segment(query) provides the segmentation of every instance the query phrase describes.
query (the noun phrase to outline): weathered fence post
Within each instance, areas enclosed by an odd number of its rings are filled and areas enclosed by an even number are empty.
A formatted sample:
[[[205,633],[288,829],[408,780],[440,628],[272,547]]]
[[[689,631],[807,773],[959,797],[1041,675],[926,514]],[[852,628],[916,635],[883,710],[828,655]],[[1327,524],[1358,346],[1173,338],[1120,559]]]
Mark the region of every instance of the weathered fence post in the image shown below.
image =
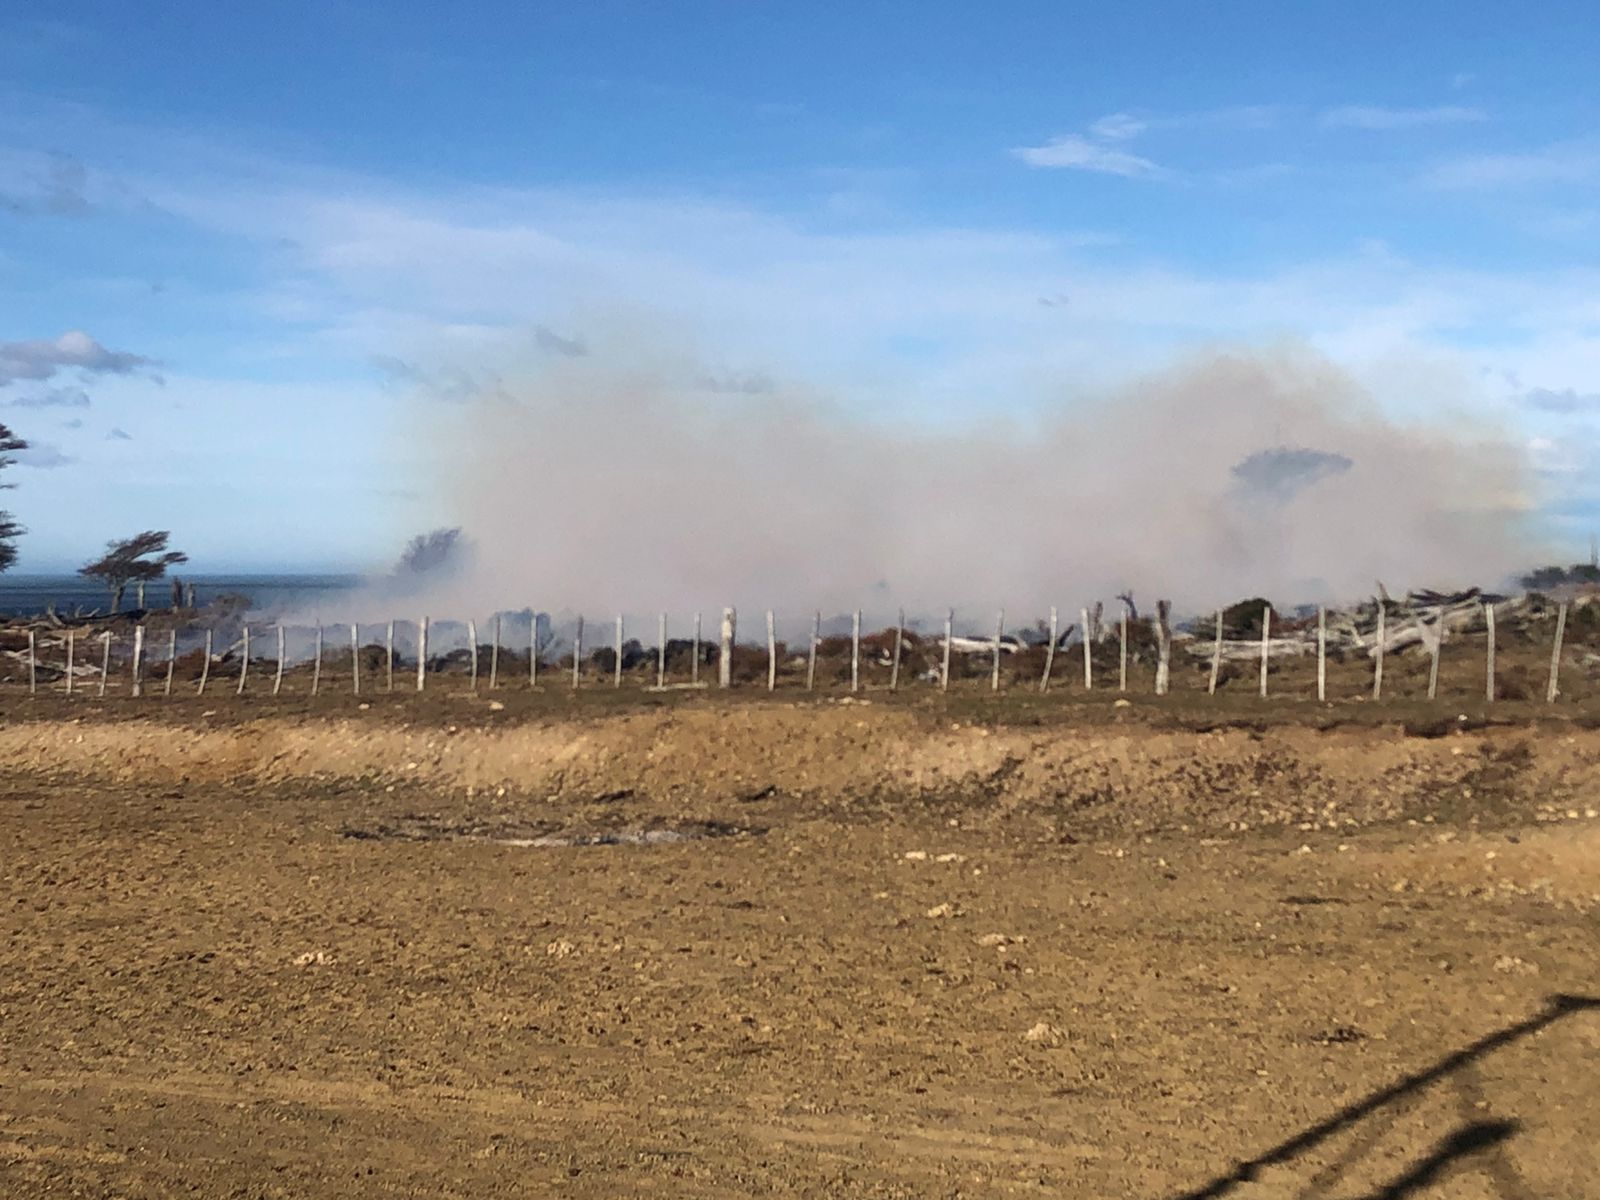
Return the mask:
[[[478,661],[479,655],[477,634],[475,619],[469,618],[468,623],[468,629],[470,673],[470,690],[476,694],[478,682]]]
[[[1086,691],[1093,691],[1092,633],[1089,618],[1089,610],[1085,607],[1080,610],[1082,626],[1083,652],[1083,664],[1084,682]]]
[[[146,606],[146,581],[142,580],[138,580],[135,585],[136,595],[136,606],[141,612],[145,610]]]
[[[1001,639],[1003,634],[1004,616],[1004,610],[1000,609],[997,614],[996,626],[993,644],[991,679],[991,692],[999,691],[1000,679]]]
[[[815,611],[808,652],[806,684],[806,689],[809,693],[814,690],[818,647],[820,639],[820,611]]]
[[[66,659],[65,694],[70,696],[73,690],[74,674],[74,631],[68,629],[66,635]]]
[[[579,688],[584,625],[584,617],[580,614],[577,619],[573,645],[573,660],[571,682],[571,687],[575,690]]]
[[[131,670],[131,694],[135,697],[142,696],[142,666],[144,639],[144,626],[140,624],[135,626]],[[30,649],[30,674],[31,670],[31,647]]]
[[[36,635],[34,630],[30,628],[27,635],[28,639],[28,668],[29,690],[30,695],[36,694]]]
[[[720,632],[718,675],[720,688],[726,689],[732,686],[732,662],[736,633],[736,610],[726,606],[723,610]]]
[[[1317,645],[1317,698],[1319,702],[1325,702],[1326,698],[1326,611],[1325,607],[1319,605],[1318,610]]]
[[[250,647],[249,628],[246,624],[241,627],[242,633],[242,647],[240,673],[236,690],[236,694],[240,695],[244,694],[250,656]]]
[[[1059,623],[1058,610],[1056,606],[1051,606],[1049,610],[1049,639],[1046,651],[1044,667],[1040,678],[1039,689],[1041,694],[1047,692],[1051,677],[1056,648],[1059,637]]]
[[[1384,665],[1386,649],[1386,605],[1381,595],[1378,600],[1373,688],[1373,700],[1381,700],[1383,687]]]
[[[1270,652],[1272,609],[1270,603],[1264,606],[1262,618],[1262,632],[1259,677],[1259,696],[1264,699],[1268,696],[1268,679]]]
[[[1119,668],[1119,691],[1126,693],[1128,686],[1128,653],[1129,613],[1125,605],[1121,614],[1120,627]]]
[[[350,639],[352,658],[352,678],[353,694],[359,696],[361,691],[359,628],[359,623],[352,623],[350,627]]]
[[[1486,633],[1487,637],[1486,654],[1486,702],[1493,703],[1496,697],[1496,617],[1493,602],[1485,605]]]
[[[103,647],[102,670],[99,683],[98,695],[103,698],[105,696],[109,674],[110,657],[112,634],[109,630],[103,634]]]
[[[213,631],[209,629],[205,631],[202,670],[197,689],[197,695],[203,695],[207,684],[213,651]]]
[[[953,623],[954,610],[948,608],[944,626],[944,641],[942,662],[941,687],[942,692],[948,691],[952,657]]]
[[[166,674],[163,694],[167,697],[171,696],[175,670],[176,648],[176,628],[169,630],[169,643]]]
[[[276,667],[272,691],[272,695],[277,697],[280,693],[284,675],[286,654],[285,647],[285,632],[284,627],[281,623],[276,626]]]
[[[1158,643],[1158,657],[1156,679],[1156,695],[1164,695],[1168,694],[1170,683],[1170,663],[1171,633],[1169,619],[1171,604],[1168,600],[1159,600],[1157,604],[1156,628]]]
[[[313,674],[311,683],[310,694],[315,697],[320,691],[320,677],[323,659],[324,637],[323,627],[319,621],[315,628]]]
[[[769,693],[775,690],[777,665],[776,652],[774,610],[768,609],[765,614],[766,618],[767,649],[768,659],[767,685]]]
[[[428,647],[429,620],[428,616],[422,616],[418,622],[418,655],[415,690],[420,693],[425,687]]]
[[[1222,652],[1224,619],[1223,610],[1220,606],[1215,615],[1215,630],[1208,685],[1208,695],[1215,695],[1219,682]]]
[[[657,689],[665,688],[667,644],[667,613],[659,614],[658,622]]]
[[[391,619],[387,624],[386,630],[385,653],[385,690],[392,693],[394,689],[394,671],[395,659],[394,644],[395,622]]]
[[[1568,607],[1566,603],[1561,603],[1558,608],[1557,624],[1551,658],[1549,679],[1547,690],[1547,702],[1554,703],[1559,695],[1559,672]]]
[[[531,612],[530,625],[530,652],[529,675],[530,690],[536,689],[538,678],[539,645],[538,632],[538,611],[534,608]]]
[[[613,684],[614,688],[620,688],[622,679],[623,666],[624,619],[622,614],[618,614],[615,620],[614,665],[614,675]]]
[[[691,673],[691,686],[697,687],[700,673],[700,649],[702,642],[702,614],[697,611],[694,616],[692,640]]]
[[[905,617],[903,607],[897,611],[897,621],[889,687],[890,693],[898,691],[898,687],[903,648]]]
[[[859,675],[860,643],[862,612],[858,609],[853,612],[852,623],[851,677],[851,693],[859,691]]]
[[[494,617],[492,637],[490,668],[488,688],[491,692],[496,689],[498,680],[498,663],[502,629],[502,615],[497,612]]]
[[[1431,645],[1431,658],[1428,688],[1428,697],[1430,701],[1436,699],[1440,658],[1444,633],[1444,613],[1442,609],[1436,610],[1435,630]]]

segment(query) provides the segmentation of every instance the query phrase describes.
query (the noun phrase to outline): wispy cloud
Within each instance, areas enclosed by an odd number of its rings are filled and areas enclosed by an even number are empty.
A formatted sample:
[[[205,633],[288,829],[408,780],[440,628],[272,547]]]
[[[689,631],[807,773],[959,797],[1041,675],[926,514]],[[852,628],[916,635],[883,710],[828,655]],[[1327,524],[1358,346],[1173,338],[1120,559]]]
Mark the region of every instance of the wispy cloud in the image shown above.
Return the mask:
[[[90,398],[83,388],[65,386],[46,389],[42,392],[19,397],[11,402],[12,406],[24,408],[68,407],[89,407],[91,403]]]
[[[1466,124],[1486,121],[1489,117],[1483,110],[1473,107],[1452,105],[1417,108],[1397,108],[1363,105],[1348,105],[1325,110],[1318,119],[1322,127],[1330,129],[1353,129],[1379,131],[1404,130],[1433,126]]]
[[[1121,112],[1106,115],[1094,122],[1090,127],[1090,132],[1097,137],[1109,140],[1123,140],[1138,136],[1149,127],[1147,121]]]
[[[109,349],[81,330],[65,332],[54,340],[43,339],[28,341],[0,342],[0,388],[19,381],[45,381],[65,370],[75,369],[88,374],[111,374],[124,375],[154,364],[152,359],[133,353]]]
[[[1436,164],[1423,175],[1423,182],[1436,187],[1458,189],[1493,189],[1590,182],[1600,176],[1600,147],[1591,141],[1559,144],[1524,153],[1463,156]]]
[[[1062,135],[1039,146],[1015,148],[1012,153],[1023,162],[1033,167],[1075,169],[1130,178],[1153,178],[1165,175],[1165,170],[1149,159],[1076,135]]]
[[[1580,413],[1600,413],[1600,393],[1580,393],[1570,387],[1559,391],[1542,388],[1527,392],[1522,401],[1528,406],[1543,412],[1561,415],[1568,415]]]

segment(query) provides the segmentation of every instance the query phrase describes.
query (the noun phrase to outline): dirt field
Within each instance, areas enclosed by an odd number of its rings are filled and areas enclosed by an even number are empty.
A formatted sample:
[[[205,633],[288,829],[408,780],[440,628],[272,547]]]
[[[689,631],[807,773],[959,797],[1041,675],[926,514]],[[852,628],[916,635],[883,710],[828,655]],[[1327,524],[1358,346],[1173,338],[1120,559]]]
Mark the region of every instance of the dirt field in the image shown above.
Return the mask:
[[[1375,708],[1098,700],[967,695],[858,703],[509,694],[297,699],[0,699],[0,1195],[97,1197],[710,1196],[1450,1197],[1513,1200],[1600,1196],[1594,1120],[1600,1104],[1600,775],[1600,733],[1591,713],[1531,706]]]

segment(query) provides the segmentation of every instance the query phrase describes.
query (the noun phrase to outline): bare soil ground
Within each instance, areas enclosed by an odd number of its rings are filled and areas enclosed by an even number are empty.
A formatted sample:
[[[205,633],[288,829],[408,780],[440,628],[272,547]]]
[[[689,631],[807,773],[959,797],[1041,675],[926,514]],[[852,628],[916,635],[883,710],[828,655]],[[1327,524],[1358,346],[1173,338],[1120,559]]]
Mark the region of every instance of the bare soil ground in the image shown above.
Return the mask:
[[[706,1196],[1460,1197],[1517,1200],[1599,1196],[1600,968],[1600,731],[1584,708],[1303,704],[968,694],[854,702],[622,693],[338,697],[0,700],[0,1194],[25,1197]]]

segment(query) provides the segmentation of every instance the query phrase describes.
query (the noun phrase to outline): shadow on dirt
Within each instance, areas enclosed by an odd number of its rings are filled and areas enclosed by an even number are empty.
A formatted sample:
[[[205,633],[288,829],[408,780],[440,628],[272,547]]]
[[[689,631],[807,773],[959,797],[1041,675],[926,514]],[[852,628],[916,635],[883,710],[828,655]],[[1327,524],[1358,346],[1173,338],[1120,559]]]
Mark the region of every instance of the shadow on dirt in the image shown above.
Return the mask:
[[[1368,1096],[1295,1135],[1257,1157],[1237,1164],[1233,1170],[1195,1190],[1178,1194],[1171,1200],[1213,1200],[1255,1180],[1264,1168],[1284,1165],[1336,1134],[1439,1081],[1466,1070],[1483,1057],[1578,1012],[1600,1010],[1600,998],[1559,994],[1549,997],[1545,1007],[1531,1017],[1489,1035],[1438,1060],[1434,1064]],[[1467,1121],[1441,1139],[1430,1152],[1390,1182],[1368,1194],[1368,1200],[1400,1200],[1420,1193],[1453,1165],[1475,1155],[1501,1147],[1515,1135],[1521,1126],[1511,1121]],[[1512,1180],[1496,1179],[1503,1200],[1533,1200],[1532,1194],[1521,1194]],[[1324,1191],[1351,1162],[1348,1158],[1318,1178],[1319,1189]]]

